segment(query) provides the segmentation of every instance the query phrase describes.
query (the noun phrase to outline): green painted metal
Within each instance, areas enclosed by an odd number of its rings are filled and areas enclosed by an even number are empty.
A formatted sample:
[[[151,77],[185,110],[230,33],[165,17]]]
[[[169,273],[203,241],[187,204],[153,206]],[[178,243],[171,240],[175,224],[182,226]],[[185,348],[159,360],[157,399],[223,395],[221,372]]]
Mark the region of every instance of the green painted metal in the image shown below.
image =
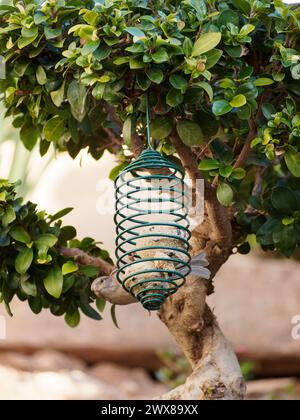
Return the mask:
[[[149,101],[146,95],[146,109],[148,149],[142,152],[139,158],[133,162],[120,173],[115,182],[116,206],[115,220],[117,237],[116,242],[117,271],[115,276],[123,286],[125,290],[137,298],[147,310],[159,310],[167,297],[174,293],[184,284],[186,276],[191,272],[189,246],[190,233],[185,202],[184,173],[183,169],[165,158],[152,147],[151,140]]]
[[[120,174],[115,183],[116,195],[116,210],[115,219],[117,236],[116,241],[117,270],[116,277],[126,290],[137,298],[147,310],[158,310],[164,302],[166,298],[177,291],[179,287],[183,285],[186,277],[191,272],[190,263],[189,245],[190,233],[185,205],[184,184],[184,173],[181,168],[166,159],[153,149],[147,149],[131,164]],[[151,246],[138,246],[141,241],[151,242]],[[147,253],[147,258],[142,256]]]

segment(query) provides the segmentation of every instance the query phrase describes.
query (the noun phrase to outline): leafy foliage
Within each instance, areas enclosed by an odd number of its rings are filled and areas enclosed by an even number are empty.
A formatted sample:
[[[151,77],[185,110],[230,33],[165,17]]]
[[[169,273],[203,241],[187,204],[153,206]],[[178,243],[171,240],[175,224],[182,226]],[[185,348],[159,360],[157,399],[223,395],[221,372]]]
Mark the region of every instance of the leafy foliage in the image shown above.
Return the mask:
[[[52,143],[57,150],[66,150],[73,158],[85,147],[98,160],[106,149],[120,156],[120,166],[111,173],[112,180],[132,158],[126,149],[131,148],[133,133],[145,139],[145,96],[149,93],[152,111],[151,119],[154,139],[159,142],[159,150],[170,156],[176,155],[169,137],[175,132],[198,160],[199,167],[207,181],[216,187],[218,200],[225,206],[233,207],[234,224],[238,224],[243,234],[238,244],[240,252],[248,251],[247,234],[254,234],[265,250],[276,249],[286,255],[291,255],[300,242],[299,184],[300,172],[300,111],[298,106],[300,93],[300,8],[286,5],[280,0],[166,0],[114,0],[86,1],[74,0],[14,1],[12,6],[0,6],[0,52],[7,60],[8,78],[0,83],[8,113],[15,118],[15,125],[21,128],[21,137],[28,150],[40,141],[41,154],[45,154]],[[251,146],[244,161],[239,158],[250,138]],[[26,268],[24,260],[31,258],[30,252],[20,258],[21,271]]]
[[[91,283],[99,273],[94,266],[81,266],[71,258],[62,256],[59,251],[61,247],[76,247],[94,256],[100,256],[104,259],[110,261],[108,254],[97,246],[93,239],[87,237],[81,241],[75,240],[76,230],[70,226],[63,226],[60,219],[73,209],[65,209],[53,216],[48,215],[44,212],[38,212],[36,206],[30,202],[23,204],[21,199],[16,198],[15,186],[4,180],[0,180],[0,301],[5,303],[8,313],[11,314],[10,303],[16,295],[21,301],[27,301],[32,311],[37,314],[43,309],[49,309],[53,315],[60,316],[65,315],[66,322],[72,327],[77,325],[80,320],[80,311],[94,319],[101,319],[99,314],[89,305],[96,299],[91,290]]]

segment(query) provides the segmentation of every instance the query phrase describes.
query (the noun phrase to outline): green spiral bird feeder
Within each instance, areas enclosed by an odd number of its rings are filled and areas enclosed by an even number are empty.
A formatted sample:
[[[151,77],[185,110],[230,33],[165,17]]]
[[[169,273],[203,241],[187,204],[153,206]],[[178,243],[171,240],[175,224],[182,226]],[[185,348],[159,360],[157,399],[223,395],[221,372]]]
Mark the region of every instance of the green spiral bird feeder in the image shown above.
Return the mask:
[[[140,156],[120,173],[115,182],[116,200],[115,222],[116,226],[116,246],[117,268],[116,277],[123,286],[125,290],[137,298],[147,310],[158,310],[169,295],[174,293],[184,284],[186,276],[191,272],[189,248],[190,231],[185,202],[184,171],[152,148],[151,142],[149,108],[147,102],[147,124],[149,148],[143,152]]]

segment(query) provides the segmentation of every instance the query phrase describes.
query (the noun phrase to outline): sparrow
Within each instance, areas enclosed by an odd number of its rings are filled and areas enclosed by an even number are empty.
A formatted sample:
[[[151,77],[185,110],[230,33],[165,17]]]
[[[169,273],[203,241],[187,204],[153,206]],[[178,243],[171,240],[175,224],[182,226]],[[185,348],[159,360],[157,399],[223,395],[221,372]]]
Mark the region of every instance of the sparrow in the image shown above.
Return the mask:
[[[92,291],[98,296],[100,296],[113,303],[117,303],[119,305],[125,305],[136,302],[136,298],[125,291],[116,278],[116,270],[109,276],[101,277],[95,280],[92,285]],[[190,275],[192,275],[207,280],[210,278],[211,274],[208,268],[209,264],[207,260],[204,252],[200,252],[199,254],[192,258],[190,263],[191,271]],[[135,283],[147,278],[143,275],[136,275]],[[185,267],[178,270],[182,272],[183,275],[188,274],[188,268]],[[152,264],[143,267],[143,269],[154,269],[153,261]],[[141,271],[141,267],[139,268],[133,265],[132,268],[135,267],[135,272]],[[162,277],[162,273],[158,273],[160,278]],[[154,273],[150,273],[152,278]],[[132,277],[131,282],[134,281]],[[131,274],[130,270],[129,274]]]

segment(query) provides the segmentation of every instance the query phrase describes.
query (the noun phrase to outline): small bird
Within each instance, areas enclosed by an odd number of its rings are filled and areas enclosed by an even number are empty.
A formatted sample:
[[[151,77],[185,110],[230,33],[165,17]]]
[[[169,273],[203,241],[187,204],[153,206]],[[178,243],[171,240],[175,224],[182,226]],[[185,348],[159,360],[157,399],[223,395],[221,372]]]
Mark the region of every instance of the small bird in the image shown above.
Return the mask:
[[[130,303],[135,303],[136,301],[135,297],[125,292],[125,291],[117,280],[115,274],[116,270],[109,276],[101,277],[97,279],[93,282],[92,289],[95,294],[104,298],[110,302],[115,303],[119,305],[126,305]],[[204,279],[210,279],[211,274],[208,268],[209,264],[207,260],[204,252],[200,252],[199,254],[192,258],[190,263],[191,269],[191,275]],[[138,282],[146,278],[146,274],[136,276],[135,282]],[[188,273],[188,268],[183,268],[178,270],[184,275]],[[140,268],[136,267],[134,272],[141,271],[141,266]],[[150,270],[154,268],[153,265],[149,266]],[[162,284],[162,282],[153,282],[153,284],[159,283]],[[154,273],[150,273],[152,279]],[[161,277],[161,273],[156,273],[159,274],[160,279]],[[133,282],[133,277],[130,281]],[[135,266],[131,266],[132,268]],[[144,289],[138,290],[140,291]]]

